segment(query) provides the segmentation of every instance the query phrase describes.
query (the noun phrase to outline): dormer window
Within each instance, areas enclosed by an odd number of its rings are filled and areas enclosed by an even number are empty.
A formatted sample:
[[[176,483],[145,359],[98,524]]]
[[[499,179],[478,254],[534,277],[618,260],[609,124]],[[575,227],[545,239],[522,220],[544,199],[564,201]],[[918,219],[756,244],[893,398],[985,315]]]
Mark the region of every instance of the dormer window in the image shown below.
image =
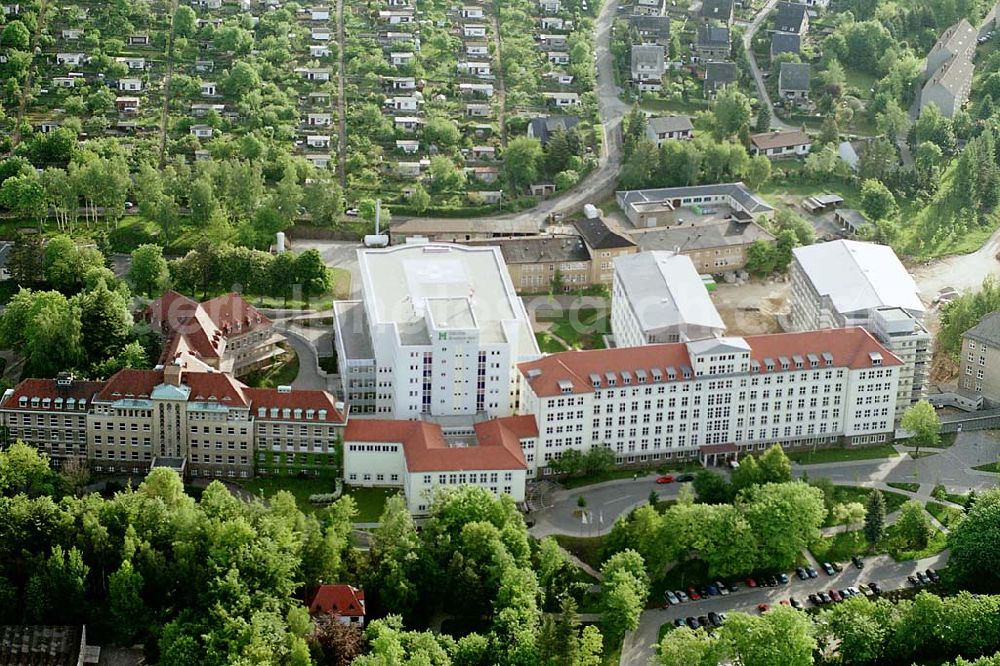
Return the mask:
[[[327,410],[323,409],[319,410],[319,419],[322,420],[326,420],[327,416]]]
[[[26,407],[28,403],[28,398],[25,396],[20,396],[19,401],[19,406],[22,407]]]
[[[31,405],[34,409],[38,407],[40,403],[40,399],[37,397],[32,397],[31,400]]]
[[[298,420],[302,419],[302,409],[298,408],[297,407],[294,411],[294,418]]]
[[[315,410],[310,408],[306,410],[306,419],[310,420],[314,418],[315,414]]]
[[[258,417],[262,418],[266,416],[266,408],[264,407],[259,407],[257,411],[258,411]]]
[[[558,384],[561,394],[568,394],[572,393],[573,385],[571,381],[563,379],[565,380],[559,380]]]
[[[270,417],[273,418],[277,418],[279,414],[279,409],[275,407],[271,407],[273,408],[270,408]]]
[[[282,418],[283,418],[287,419],[291,417],[291,409],[289,408],[283,408],[282,411]]]

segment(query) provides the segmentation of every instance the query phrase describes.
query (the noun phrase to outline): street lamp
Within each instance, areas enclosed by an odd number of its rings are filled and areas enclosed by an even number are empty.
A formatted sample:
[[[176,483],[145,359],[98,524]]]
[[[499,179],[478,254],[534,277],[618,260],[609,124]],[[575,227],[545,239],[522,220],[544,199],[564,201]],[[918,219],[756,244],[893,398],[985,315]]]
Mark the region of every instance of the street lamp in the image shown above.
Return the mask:
[[[502,212],[502,200],[503,190],[501,189],[499,190],[498,207],[498,212]]]

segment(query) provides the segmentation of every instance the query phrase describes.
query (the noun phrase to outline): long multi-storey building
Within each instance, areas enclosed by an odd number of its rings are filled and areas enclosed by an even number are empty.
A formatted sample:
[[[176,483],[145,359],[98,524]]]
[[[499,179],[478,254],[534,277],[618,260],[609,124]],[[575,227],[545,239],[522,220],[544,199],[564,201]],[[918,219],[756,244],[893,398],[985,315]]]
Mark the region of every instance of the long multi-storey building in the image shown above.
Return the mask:
[[[524,448],[529,476],[543,474],[549,462],[569,449],[588,450],[596,445],[612,448],[619,463],[638,463],[675,458],[701,457],[705,462],[762,449],[774,443],[792,447],[845,443],[851,446],[887,441],[892,435],[901,360],[861,327],[799,333],[724,338],[618,349],[562,352],[520,365],[522,380],[521,411],[536,416],[539,432],[535,449]]]
[[[122,370],[105,382],[77,381],[65,375],[55,380],[29,379],[6,391],[0,401],[0,422],[5,428],[8,441],[22,440],[50,455],[56,467],[71,459],[87,461],[96,472],[144,473],[156,460],[182,470],[187,476],[249,478],[256,472],[275,474],[295,473],[332,474],[337,470],[337,441],[346,422],[345,407],[324,391],[249,388],[225,373],[186,370],[180,363],[153,370]]]
[[[889,246],[846,240],[832,242],[794,248],[791,269],[791,311],[789,319],[791,330],[798,331],[859,326],[865,328],[905,363],[900,373],[896,406],[896,419],[908,408],[925,396],[931,356],[931,337],[923,323],[925,312],[916,284]]]
[[[433,243],[413,243],[376,250],[358,250],[363,296],[362,302],[340,302],[335,307],[336,340],[339,369],[348,403],[360,405],[356,415],[372,414],[389,419],[442,418],[457,416],[482,419],[512,415],[517,405],[517,363],[535,359],[540,355],[522,300],[517,296],[499,248]]]

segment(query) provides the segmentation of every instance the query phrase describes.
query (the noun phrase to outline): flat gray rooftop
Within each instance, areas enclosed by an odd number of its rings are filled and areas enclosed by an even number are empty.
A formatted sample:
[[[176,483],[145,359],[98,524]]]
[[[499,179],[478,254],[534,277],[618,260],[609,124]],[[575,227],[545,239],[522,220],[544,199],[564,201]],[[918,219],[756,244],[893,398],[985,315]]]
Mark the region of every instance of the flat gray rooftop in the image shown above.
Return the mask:
[[[370,338],[366,315],[362,301],[338,301],[334,304],[335,335],[342,345],[348,360],[369,360],[374,359],[374,353]]]

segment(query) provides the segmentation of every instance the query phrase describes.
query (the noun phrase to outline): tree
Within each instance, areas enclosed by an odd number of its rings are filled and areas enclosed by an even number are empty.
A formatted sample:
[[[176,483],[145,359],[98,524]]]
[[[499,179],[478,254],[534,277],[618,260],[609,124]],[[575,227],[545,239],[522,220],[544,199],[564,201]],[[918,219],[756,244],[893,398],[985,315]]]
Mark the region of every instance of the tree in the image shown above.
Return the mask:
[[[787,606],[777,605],[761,616],[753,616],[743,613],[731,613],[719,630],[720,640],[728,646],[730,654],[743,666],[801,666],[813,663],[813,653],[817,645],[812,621],[807,615]]]
[[[721,474],[704,468],[696,473],[693,485],[700,502],[707,504],[722,504],[732,502],[734,490],[728,480]]]
[[[286,307],[289,298],[292,294],[294,288],[296,275],[296,263],[295,256],[291,251],[286,251],[275,256],[270,267],[270,280],[271,294],[277,296],[283,296]]]
[[[418,184],[410,195],[407,200],[409,204],[417,214],[421,214],[426,211],[431,202],[431,197],[422,185]]]
[[[897,209],[895,198],[885,185],[878,180],[870,179],[863,182],[861,191],[862,209],[871,220],[876,221],[893,217]]]
[[[87,341],[86,350],[90,363],[96,363],[102,361],[118,353],[127,342],[134,322],[129,307],[128,299],[120,292],[110,290],[102,279],[94,289],[83,292],[74,298],[74,306],[79,312],[81,335]]]
[[[131,263],[128,275],[129,281],[138,292],[150,297],[156,296],[165,289],[169,279],[168,267],[161,247],[153,244],[143,244],[131,252]]]
[[[762,454],[758,460],[762,482],[767,483],[782,483],[791,481],[792,477],[791,470],[791,462],[785,453],[783,448],[779,444],[775,444]]]
[[[801,551],[816,538],[826,515],[826,511],[820,491],[800,481],[787,483],[752,486],[740,492],[740,498],[745,504],[744,514],[760,544],[760,559],[775,568],[791,567]]]
[[[963,520],[949,532],[948,543],[951,550],[948,571],[955,581],[975,589],[986,591],[1000,590],[1000,489],[993,488],[978,494],[976,500]]]
[[[31,446],[20,441],[16,441],[5,450],[0,451],[0,495],[12,495],[22,493],[29,497],[54,495],[56,478],[49,466],[48,456]]]
[[[452,192],[461,188],[464,183],[464,173],[456,168],[451,159],[442,155],[436,155],[431,158],[429,169],[430,181],[430,192],[439,193]]]
[[[420,539],[417,534],[416,527],[402,494],[396,494],[388,498],[379,520],[379,527],[374,530],[371,544],[369,574],[366,586],[376,591],[381,602],[384,606],[408,617],[417,602],[418,592],[415,570],[419,562]]]
[[[83,359],[80,316],[77,307],[62,294],[54,291],[34,292],[23,289],[13,297],[0,317],[0,343],[6,348],[19,348],[26,359],[25,375],[33,377],[51,377],[62,371],[76,367]]]
[[[44,280],[44,250],[43,239],[40,234],[22,234],[16,240],[9,256],[8,263],[8,269],[14,282],[20,287],[28,287],[36,285]]]
[[[725,646],[718,640],[705,635],[701,630],[693,630],[685,626],[669,632],[663,637],[658,646],[658,654],[651,663],[661,666],[715,666],[724,660]]]
[[[336,617],[327,617],[315,621],[311,641],[321,650],[325,663],[334,666],[348,666],[357,658],[364,653],[365,647],[364,632],[359,626],[342,624]]]
[[[41,178],[34,172],[28,175],[19,175],[6,179],[0,186],[0,204],[21,217],[34,217],[39,220],[43,219],[46,212],[44,204],[45,200],[45,192]]]
[[[317,249],[310,249],[299,254],[295,259],[295,270],[297,281],[301,286],[304,294],[308,296],[321,295],[329,291],[332,285],[330,272]]]
[[[756,120],[755,129],[756,132],[761,133],[769,131],[771,123],[771,112],[767,105],[761,104]]]
[[[890,139],[894,139],[902,136],[906,136],[910,126],[910,119],[908,114],[898,103],[895,99],[889,99],[882,111],[876,114],[876,127],[881,135]]]
[[[910,549],[920,549],[926,547],[935,529],[921,503],[915,500],[909,500],[900,508],[900,515],[895,524],[895,532]]]
[[[767,276],[774,272],[775,268],[775,257],[772,245],[766,241],[760,240],[755,240],[747,249],[746,253],[747,259],[745,265],[746,270],[753,276],[762,278]]]
[[[635,629],[638,625],[640,615],[649,593],[649,583],[643,559],[636,551],[626,550],[615,554],[606,560],[601,569],[603,578],[602,591],[603,622],[608,629],[609,636],[615,638]]]
[[[179,5],[174,13],[173,22],[173,28],[176,35],[182,37],[189,38],[193,37],[196,29],[196,23],[197,17],[193,9],[186,5]]]
[[[13,20],[8,23],[0,36],[0,46],[9,51],[28,51],[30,43],[30,33],[23,23],[19,20]]]
[[[751,455],[746,455],[731,475],[731,481],[736,492],[764,482],[762,473],[760,469],[758,459]]]
[[[715,119],[714,135],[718,141],[738,134],[749,125],[752,115],[749,98],[738,90],[735,86],[728,86],[718,96],[713,106],[713,112]]]
[[[518,137],[509,141],[503,155],[504,169],[507,177],[514,188],[518,189],[526,187],[537,179],[540,165],[543,158],[543,153],[540,142],[536,139],[528,137]]]
[[[916,449],[917,455],[921,446],[928,446],[933,447],[938,445],[940,441],[940,420],[933,406],[926,400],[921,400],[905,410],[900,423],[901,428],[911,433],[910,441]]]
[[[422,134],[425,142],[431,145],[436,145],[440,148],[446,148],[454,146],[458,144],[461,138],[461,134],[457,125],[454,121],[447,117],[442,115],[430,115],[425,123]]]
[[[771,176],[772,165],[770,159],[763,155],[757,155],[749,159],[750,160],[746,175],[747,184],[754,189],[758,189],[768,182]]]
[[[886,510],[884,498],[882,494],[878,489],[873,489],[866,502],[866,510],[864,527],[863,529],[865,537],[870,549],[873,549],[880,541],[884,531],[884,527]]]
[[[860,153],[858,164],[858,172],[860,177],[864,179],[873,179],[885,182],[894,174],[898,167],[899,159],[895,144],[886,138],[880,137],[866,143]]]
[[[118,570],[111,574],[109,581],[109,613],[112,620],[115,634],[120,644],[132,644],[148,627],[148,610],[143,600],[143,589],[144,583],[142,575],[135,571],[130,560],[125,558]]]
[[[85,614],[85,581],[90,569],[84,562],[81,552],[74,546],[67,552],[59,544],[52,547],[51,554],[29,581],[26,590],[26,609],[28,617],[35,623],[50,622],[64,624],[77,623]]]

